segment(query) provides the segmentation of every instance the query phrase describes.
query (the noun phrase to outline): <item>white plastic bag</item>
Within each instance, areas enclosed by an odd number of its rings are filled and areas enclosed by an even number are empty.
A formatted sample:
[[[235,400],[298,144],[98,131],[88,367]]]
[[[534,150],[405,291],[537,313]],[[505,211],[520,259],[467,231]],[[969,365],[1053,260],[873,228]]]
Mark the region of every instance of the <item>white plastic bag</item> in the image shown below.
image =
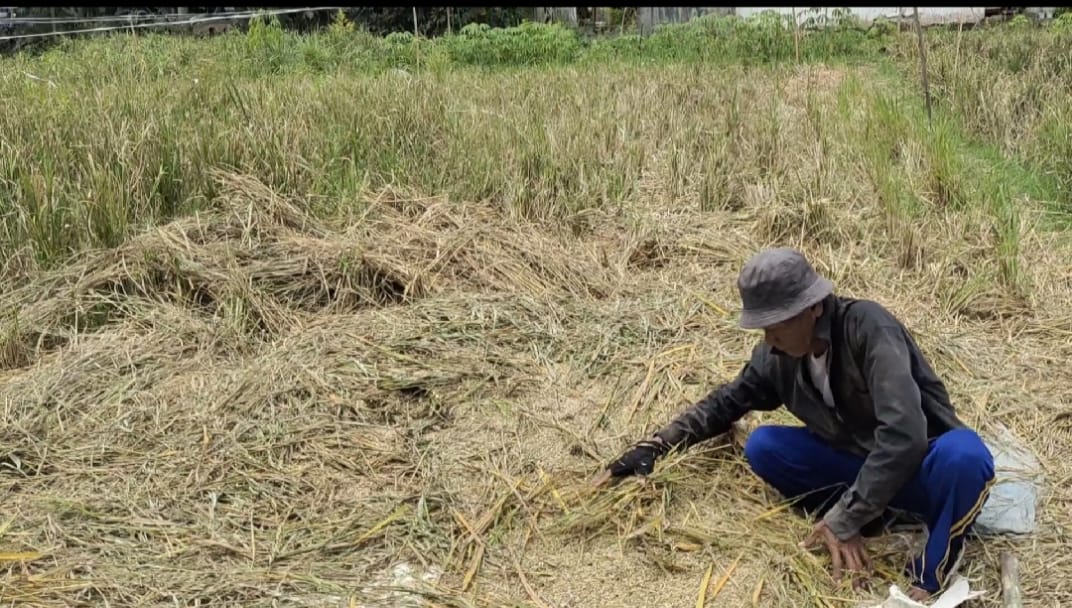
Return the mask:
[[[965,602],[982,596],[985,592],[978,590],[972,591],[967,579],[958,576],[954,582],[941,594],[929,608],[956,608]],[[889,597],[882,603],[872,608],[928,608],[927,604],[922,604],[911,599],[896,585],[892,585],[889,590]]]
[[[984,442],[990,450],[994,458],[997,480],[973,527],[974,532],[980,536],[995,536],[1003,534],[1030,534],[1036,530],[1036,508],[1039,497],[1039,489],[1043,487],[1043,478],[1038,461],[1023,443],[1003,425],[996,425],[992,437],[984,437]]]

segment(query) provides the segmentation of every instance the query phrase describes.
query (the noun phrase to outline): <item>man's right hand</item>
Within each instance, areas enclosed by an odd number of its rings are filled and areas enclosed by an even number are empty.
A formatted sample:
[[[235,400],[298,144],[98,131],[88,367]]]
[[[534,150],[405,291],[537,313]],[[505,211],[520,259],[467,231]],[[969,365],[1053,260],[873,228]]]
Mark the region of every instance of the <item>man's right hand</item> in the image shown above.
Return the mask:
[[[653,470],[656,459],[669,451],[669,447],[656,436],[655,438],[638,442],[607,467],[611,477],[619,477],[635,475],[649,475]]]

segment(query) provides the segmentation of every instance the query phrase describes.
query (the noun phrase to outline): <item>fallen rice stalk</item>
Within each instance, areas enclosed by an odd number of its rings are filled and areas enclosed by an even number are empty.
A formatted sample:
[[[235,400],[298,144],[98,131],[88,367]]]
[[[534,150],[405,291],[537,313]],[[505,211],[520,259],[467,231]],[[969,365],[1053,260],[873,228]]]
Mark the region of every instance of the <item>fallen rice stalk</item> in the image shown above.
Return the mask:
[[[700,587],[695,606],[698,608],[703,608],[705,604],[706,600],[707,591],[714,568],[715,564],[711,563],[708,567],[701,581]]]
[[[712,598],[717,597],[727,582],[743,556],[739,555],[738,556],[719,580],[716,584],[711,596]]]
[[[756,586],[751,596],[753,608],[758,608],[760,604],[759,605],[759,600],[763,587],[765,579],[761,577]]]
[[[27,561],[39,559],[44,555],[38,552],[0,552],[0,561]]]
[[[403,504],[397,507],[394,511],[383,520],[373,526],[354,541],[353,546],[358,546],[365,542],[384,530],[388,526],[399,519],[410,511],[409,505]]]
[[[789,509],[792,505],[794,501],[785,501],[785,502],[763,512],[753,518],[753,521],[762,521],[770,518]]]
[[[468,590],[482,564],[486,545],[481,541],[475,548],[473,556],[470,561],[470,565],[464,576],[461,589],[463,592]]]

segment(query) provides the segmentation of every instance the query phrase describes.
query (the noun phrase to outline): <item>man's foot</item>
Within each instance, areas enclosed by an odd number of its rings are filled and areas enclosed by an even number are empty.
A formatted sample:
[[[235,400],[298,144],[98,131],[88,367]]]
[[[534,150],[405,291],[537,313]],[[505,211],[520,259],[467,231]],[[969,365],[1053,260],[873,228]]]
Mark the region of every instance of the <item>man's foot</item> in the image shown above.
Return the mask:
[[[918,587],[913,586],[909,590],[908,597],[914,601],[919,602],[923,602],[929,599],[931,595],[930,593]]]

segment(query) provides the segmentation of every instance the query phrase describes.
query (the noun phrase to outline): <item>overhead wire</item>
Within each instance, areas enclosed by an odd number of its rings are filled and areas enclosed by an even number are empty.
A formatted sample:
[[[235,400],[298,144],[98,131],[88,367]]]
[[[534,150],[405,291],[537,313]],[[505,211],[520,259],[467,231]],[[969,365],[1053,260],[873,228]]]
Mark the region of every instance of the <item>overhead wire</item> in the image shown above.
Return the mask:
[[[218,11],[220,12],[182,13],[161,13],[143,12],[120,15],[89,16],[80,18],[76,17],[13,17],[0,20],[5,25],[35,25],[105,23],[126,23],[132,20],[168,19],[174,16],[183,19],[206,17],[232,17],[246,14],[251,11]]]
[[[307,7],[307,8],[249,11],[242,13],[236,13],[226,16],[215,16],[181,20],[168,20],[149,23],[130,23],[120,26],[91,28],[71,30],[59,30],[51,32],[42,32],[27,34],[16,34],[0,36],[0,41],[34,38],[42,38],[99,32],[118,31],[151,27],[171,27],[181,25],[189,25],[254,17],[260,15],[267,16],[305,12],[313,12],[329,10],[341,10],[347,7]]]

